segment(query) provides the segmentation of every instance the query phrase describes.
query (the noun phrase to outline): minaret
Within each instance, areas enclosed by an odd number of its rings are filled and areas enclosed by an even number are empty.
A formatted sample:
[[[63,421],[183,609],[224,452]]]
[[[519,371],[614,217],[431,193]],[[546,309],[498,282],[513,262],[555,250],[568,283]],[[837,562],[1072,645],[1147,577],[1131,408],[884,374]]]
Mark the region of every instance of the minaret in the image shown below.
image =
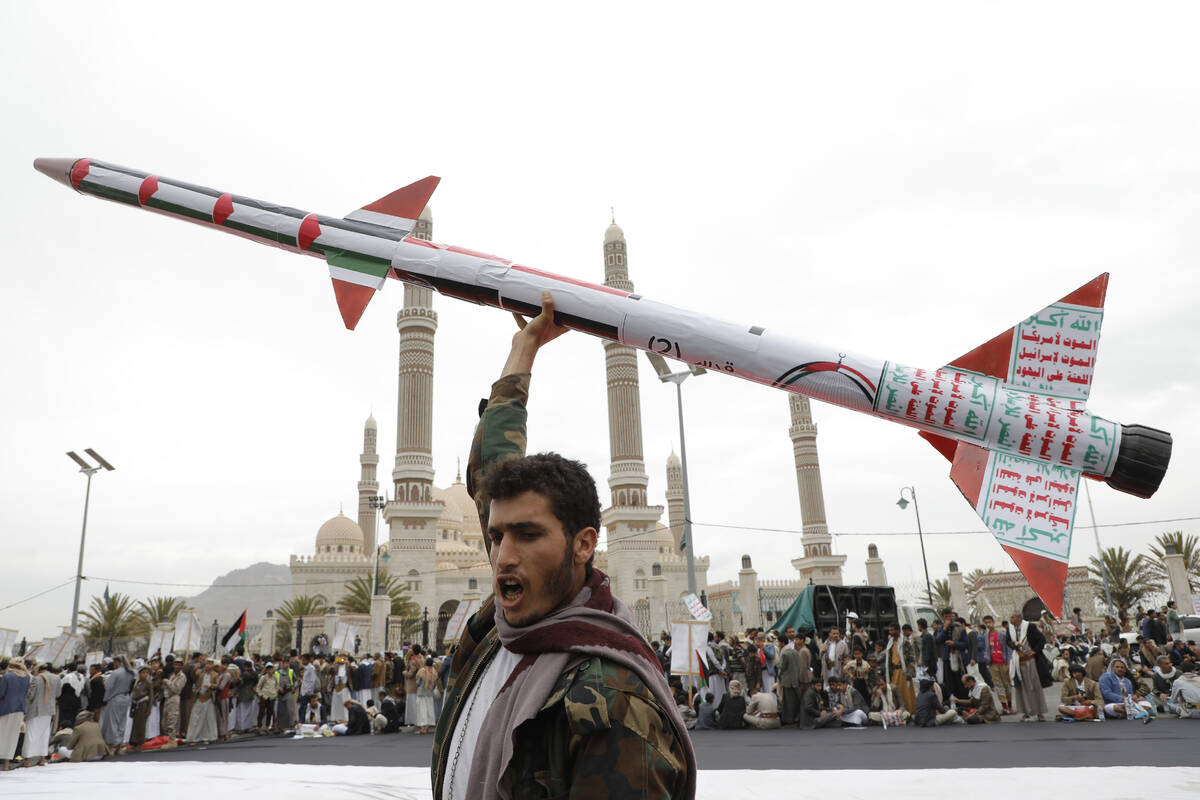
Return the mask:
[[[666,463],[667,487],[665,495],[667,502],[669,525],[674,543],[675,553],[681,553],[680,541],[683,533],[684,521],[684,493],[681,461],[672,449]]]
[[[407,583],[409,593],[421,611],[437,614],[435,575],[436,563],[436,523],[444,508],[443,502],[433,499],[432,425],[433,399],[434,337],[437,326],[437,315],[432,306],[432,292],[429,288],[404,283],[404,305],[396,317],[399,336],[399,364],[396,456],[393,472],[393,500],[384,508],[384,517],[389,529],[390,573]],[[412,235],[427,240],[432,237],[432,215],[427,207],[420,214]]]
[[[359,503],[358,510],[358,523],[363,532],[364,542],[363,553],[372,557],[376,546],[376,509],[371,505],[370,497],[378,495],[377,468],[379,460],[377,453],[377,422],[371,414],[364,424],[363,451],[360,455],[361,474],[358,484]]]
[[[817,427],[813,422],[809,398],[795,394],[789,394],[791,421],[789,432],[793,447],[803,526],[802,541],[804,555],[790,562],[799,572],[802,583],[842,585],[842,568],[847,556],[831,554],[832,539],[827,529],[816,441]]]
[[[643,459],[637,350],[606,339],[604,343],[606,369],[610,448],[610,507],[602,513],[602,522],[606,529],[610,577],[614,593],[628,603],[639,599],[633,595],[633,574],[636,564],[653,562],[658,549],[652,533],[663,510],[661,506],[648,506],[646,493],[648,481]],[[633,285],[628,277],[626,243],[623,232],[614,219],[606,231],[604,241],[605,286],[633,292]]]
[[[437,315],[432,306],[432,289],[405,282],[404,287],[404,304],[397,317],[397,326],[400,338],[398,392],[397,445],[393,475],[395,499],[399,501],[420,502],[431,500],[434,474],[432,463],[432,402],[434,355],[434,338],[437,327]],[[432,234],[432,217],[427,207],[421,214],[411,235],[429,241]]]

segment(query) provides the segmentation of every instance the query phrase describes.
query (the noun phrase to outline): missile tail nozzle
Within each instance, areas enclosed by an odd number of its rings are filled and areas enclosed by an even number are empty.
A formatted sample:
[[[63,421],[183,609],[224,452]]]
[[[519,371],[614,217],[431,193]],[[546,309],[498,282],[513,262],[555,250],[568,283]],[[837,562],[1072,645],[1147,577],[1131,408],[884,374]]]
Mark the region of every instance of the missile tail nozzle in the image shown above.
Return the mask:
[[[78,159],[64,158],[37,158],[34,162],[34,169],[65,185],[74,188],[71,178],[71,172]]]
[[[1120,445],[1115,466],[1111,475],[1106,479],[1106,483],[1113,488],[1143,498],[1149,498],[1157,491],[1166,472],[1170,460],[1173,440],[1170,433],[1142,425],[1123,425]]]

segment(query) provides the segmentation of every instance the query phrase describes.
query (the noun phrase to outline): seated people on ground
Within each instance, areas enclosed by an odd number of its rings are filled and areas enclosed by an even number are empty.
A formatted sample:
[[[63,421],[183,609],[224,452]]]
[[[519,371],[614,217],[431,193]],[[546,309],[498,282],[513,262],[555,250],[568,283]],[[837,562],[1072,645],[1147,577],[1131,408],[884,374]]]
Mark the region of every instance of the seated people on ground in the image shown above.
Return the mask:
[[[935,684],[931,679],[925,678],[920,681],[920,692],[916,698],[916,707],[914,718],[917,726],[924,727],[931,727],[954,723],[966,723],[955,711],[944,706],[933,691]]]
[[[1140,718],[1147,722],[1151,719],[1150,715],[1153,705],[1134,689],[1133,685],[1126,675],[1127,671],[1126,662],[1119,658],[1113,658],[1108,671],[1100,678],[1099,687],[1104,705],[1104,712],[1106,716],[1114,718]]]
[[[716,727],[720,729],[740,729],[746,726],[744,717],[747,708],[741,681],[737,679],[732,679],[729,684],[729,692],[721,700],[716,710]]]
[[[749,726],[760,729],[766,729],[779,728],[781,725],[779,717],[778,702],[775,694],[769,692],[761,691],[753,695],[743,719]]]
[[[830,677],[827,704],[827,709],[816,723],[816,728],[832,727],[862,727],[867,723],[866,703],[862,696],[843,676]]]
[[[876,680],[871,694],[870,709],[868,716],[869,722],[886,727],[903,725],[907,723],[911,716],[902,703],[897,686],[888,684],[881,675]]]
[[[1197,671],[1197,664],[1191,660],[1183,662],[1180,666],[1180,676],[1174,681],[1171,694],[1168,699],[1167,710],[1171,713],[1177,714],[1181,718],[1200,719],[1200,675]]]
[[[1097,682],[1086,676],[1086,669],[1082,664],[1071,664],[1069,677],[1062,685],[1057,717],[1061,720],[1073,720],[1098,719],[1099,707],[1102,700]]]
[[[990,689],[985,682],[978,680],[971,672],[962,676],[962,685],[969,695],[965,700],[956,700],[957,705],[960,710],[965,709],[965,721],[970,724],[999,723],[1001,721],[996,702]]]

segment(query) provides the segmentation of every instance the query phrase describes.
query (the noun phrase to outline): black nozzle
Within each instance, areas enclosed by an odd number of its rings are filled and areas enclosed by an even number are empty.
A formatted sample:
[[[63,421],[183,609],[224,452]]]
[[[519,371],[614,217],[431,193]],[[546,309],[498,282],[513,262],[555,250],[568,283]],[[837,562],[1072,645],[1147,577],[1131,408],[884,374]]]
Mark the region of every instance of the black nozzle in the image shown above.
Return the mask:
[[[1165,475],[1172,451],[1172,436],[1167,432],[1141,425],[1123,425],[1121,441],[1114,470],[1106,480],[1108,485],[1120,491],[1144,498],[1149,498],[1157,491]]]

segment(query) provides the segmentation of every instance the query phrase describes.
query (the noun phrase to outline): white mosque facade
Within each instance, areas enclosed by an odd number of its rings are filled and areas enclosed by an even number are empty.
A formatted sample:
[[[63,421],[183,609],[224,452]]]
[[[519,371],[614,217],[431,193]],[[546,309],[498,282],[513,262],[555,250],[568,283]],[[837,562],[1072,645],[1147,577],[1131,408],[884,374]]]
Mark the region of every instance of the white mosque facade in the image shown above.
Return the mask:
[[[444,620],[463,599],[485,597],[490,591],[490,572],[477,510],[460,475],[445,489],[432,484],[433,347],[437,323],[430,289],[406,284],[404,304],[396,319],[400,337],[397,431],[391,498],[381,498],[378,479],[378,425],[372,416],[365,423],[357,491],[360,499],[356,520],[341,513],[319,526],[312,555],[291,555],[292,596],[313,595],[334,605],[344,592],[344,584],[354,578],[371,576],[375,569],[404,581],[418,608]],[[686,559],[678,547],[683,523],[683,485],[679,459],[672,453],[665,466],[667,523],[662,522],[664,507],[647,504],[648,477],[643,459],[637,351],[614,342],[604,342],[608,395],[610,454],[609,500],[601,515],[609,547],[597,552],[595,565],[610,576],[616,595],[632,606],[655,596],[676,602],[687,593]],[[605,284],[631,292],[624,232],[614,222],[604,234]],[[697,591],[707,589],[708,556],[695,558]],[[426,208],[413,235],[430,238],[432,222]],[[377,544],[377,521],[381,515],[388,536]]]

